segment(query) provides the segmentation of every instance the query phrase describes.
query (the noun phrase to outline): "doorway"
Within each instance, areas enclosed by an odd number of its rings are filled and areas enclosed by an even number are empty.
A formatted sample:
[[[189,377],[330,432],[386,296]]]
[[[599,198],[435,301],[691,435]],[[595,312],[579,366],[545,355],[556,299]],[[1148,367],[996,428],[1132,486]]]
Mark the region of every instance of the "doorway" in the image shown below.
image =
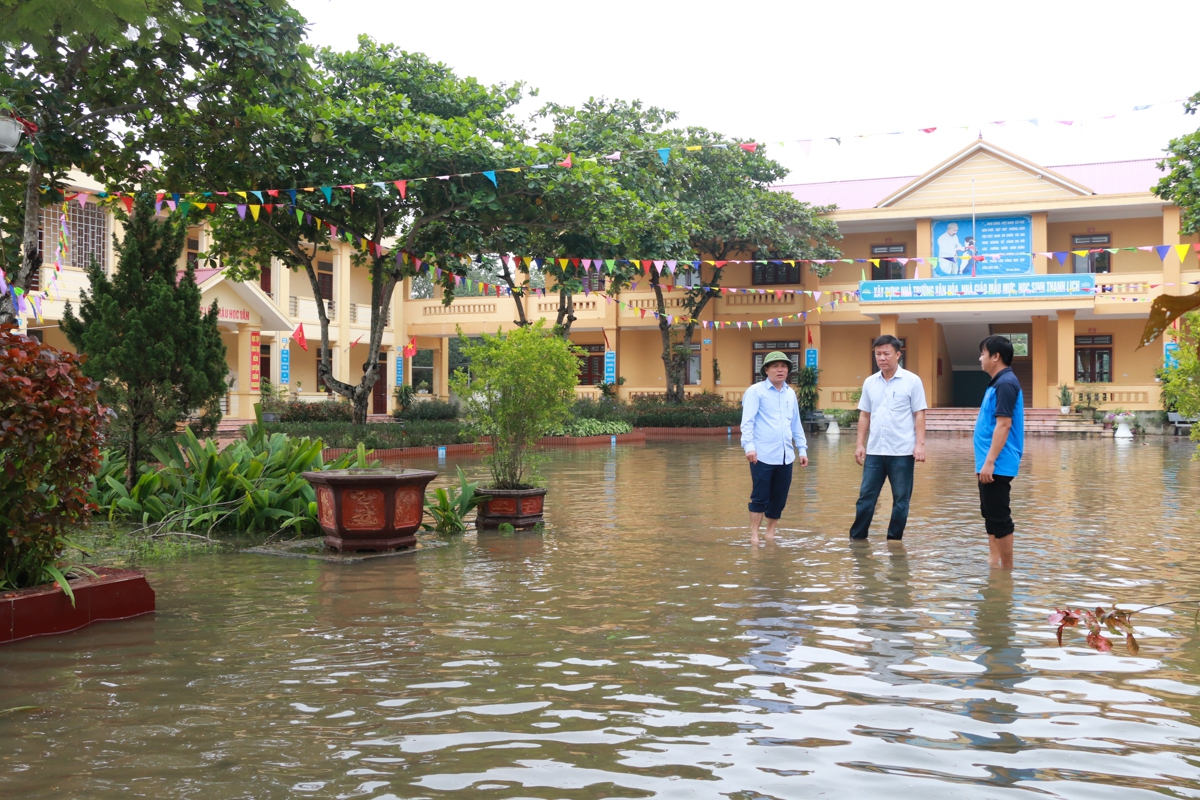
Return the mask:
[[[387,415],[387,389],[388,385],[387,354],[381,351],[378,357],[378,376],[372,391],[372,414],[381,415]]]
[[[1032,324],[1007,323],[990,325],[990,333],[1008,337],[1013,344],[1014,355],[1011,367],[1022,388],[1023,407],[1032,408],[1033,388]]]

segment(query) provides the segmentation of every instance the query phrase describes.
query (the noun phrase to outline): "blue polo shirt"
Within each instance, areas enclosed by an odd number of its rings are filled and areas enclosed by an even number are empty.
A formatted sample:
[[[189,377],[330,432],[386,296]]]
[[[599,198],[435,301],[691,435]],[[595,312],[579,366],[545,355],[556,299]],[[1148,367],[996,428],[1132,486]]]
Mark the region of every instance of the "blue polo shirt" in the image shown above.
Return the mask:
[[[1011,368],[1006,367],[990,380],[976,422],[974,434],[975,468],[977,473],[981,471],[990,449],[997,417],[1009,417],[1013,422],[1005,444],[996,460],[994,474],[1004,476],[1017,476],[1024,445],[1023,402],[1023,393],[1019,382]]]

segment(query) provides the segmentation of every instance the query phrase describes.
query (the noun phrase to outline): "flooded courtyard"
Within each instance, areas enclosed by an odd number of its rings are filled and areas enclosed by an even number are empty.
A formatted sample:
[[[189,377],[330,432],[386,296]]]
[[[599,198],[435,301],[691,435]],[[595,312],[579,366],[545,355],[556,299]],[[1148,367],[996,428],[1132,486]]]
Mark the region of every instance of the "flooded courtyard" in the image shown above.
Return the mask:
[[[808,470],[798,469],[776,544],[751,549],[745,532],[749,471],[735,440],[550,451],[547,529],[543,534],[470,533],[414,555],[345,564],[247,554],[206,555],[148,564],[157,615],[0,647],[0,709],[34,704],[38,710],[0,715],[0,795],[16,798],[528,798],[991,798],[1043,796],[1074,798],[1200,797],[1200,636],[1190,608],[1161,608],[1135,615],[1142,651],[1131,656],[1119,639],[1109,655],[1085,648],[1080,630],[1068,631],[1062,650],[1045,618],[1056,605],[1138,607],[1200,597],[1200,467],[1187,440],[1140,439],[1134,442],[1032,438],[1013,493],[1017,568],[1010,574],[989,572],[968,438],[930,438],[928,464],[918,465],[910,521],[903,544],[883,541],[889,502],[885,487],[869,544],[852,548],[847,540],[859,482],[852,435],[815,439]],[[440,486],[455,473],[454,460],[405,463],[441,469]],[[475,478],[485,475],[478,459],[458,462]]]

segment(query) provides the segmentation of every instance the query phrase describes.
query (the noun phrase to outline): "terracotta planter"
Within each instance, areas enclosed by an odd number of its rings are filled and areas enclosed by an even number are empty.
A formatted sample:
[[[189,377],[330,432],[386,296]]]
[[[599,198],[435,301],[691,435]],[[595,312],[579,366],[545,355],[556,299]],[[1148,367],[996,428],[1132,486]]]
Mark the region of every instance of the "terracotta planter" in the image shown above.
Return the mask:
[[[84,577],[70,582],[75,599],[74,605],[56,583],[0,594],[0,644],[36,636],[66,633],[100,621],[119,620],[155,612],[155,595],[141,571],[96,567],[97,577]]]
[[[476,525],[477,529],[496,528],[505,523],[511,524],[516,529],[527,529],[543,522],[544,501],[547,490],[542,488],[519,490],[512,490],[481,487],[478,491],[478,495],[486,495],[487,499],[478,507]]]
[[[425,488],[439,473],[427,470],[386,469],[354,469],[304,473],[303,477],[314,486],[318,507],[318,519],[328,547],[341,551],[386,551],[416,545],[415,534],[423,520]]]

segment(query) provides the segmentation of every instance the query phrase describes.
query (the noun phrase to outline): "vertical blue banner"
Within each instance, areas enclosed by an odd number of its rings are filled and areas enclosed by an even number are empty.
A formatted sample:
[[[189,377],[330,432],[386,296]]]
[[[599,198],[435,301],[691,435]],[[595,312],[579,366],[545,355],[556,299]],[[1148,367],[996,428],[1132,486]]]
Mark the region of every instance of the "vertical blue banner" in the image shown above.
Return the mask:
[[[290,350],[286,348],[280,349],[280,383],[285,385],[290,383]]]
[[[818,350],[815,348],[807,348],[805,351],[805,366],[809,368],[818,368]]]
[[[616,353],[612,350],[607,350],[604,355],[604,382],[607,384],[615,384],[617,379],[616,372]]]
[[[397,351],[395,359],[395,386],[402,386],[404,382],[404,359],[402,353]]]

